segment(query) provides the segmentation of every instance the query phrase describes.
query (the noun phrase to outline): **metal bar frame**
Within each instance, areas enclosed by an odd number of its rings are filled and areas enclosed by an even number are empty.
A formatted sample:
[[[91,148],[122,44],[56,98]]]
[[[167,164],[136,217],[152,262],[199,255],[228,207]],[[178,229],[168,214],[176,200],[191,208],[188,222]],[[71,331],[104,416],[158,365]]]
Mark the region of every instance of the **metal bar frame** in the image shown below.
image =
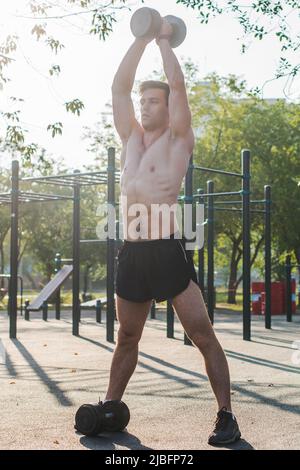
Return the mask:
[[[216,201],[215,204],[242,204],[242,198],[241,200],[235,201]],[[249,201],[250,205],[252,203],[260,203],[265,204],[265,199],[261,200],[251,200]]]
[[[16,160],[12,160],[12,173],[11,182],[12,186],[11,195],[11,231],[10,254],[10,272],[9,295],[9,337],[14,340],[17,336],[17,301],[18,279],[18,232],[19,228],[18,225],[19,203],[19,162]]]
[[[286,264],[285,269],[286,267],[286,321],[288,322],[292,322],[292,299],[291,278],[291,273],[292,269],[291,260],[291,256],[289,255],[287,256],[286,257]]]
[[[243,212],[243,209],[235,208],[227,208],[215,207],[214,211],[226,211],[239,212]],[[265,214],[266,211],[264,210],[251,210],[250,208],[250,213],[261,213]]]
[[[238,178],[243,178],[243,174],[238,173],[234,172],[230,172],[228,171],[215,169],[209,168],[204,167],[196,165],[192,165],[194,169],[206,172],[210,172],[220,174],[231,176],[240,177]]]
[[[208,219],[207,228],[207,305],[208,313],[210,320],[213,326],[214,320],[214,201],[213,196],[209,198],[208,206],[207,221]],[[214,181],[207,181],[207,190],[208,194],[212,194],[214,190]]]
[[[193,153],[190,158],[189,165],[187,172],[185,176],[184,195],[186,203],[193,206],[193,197],[192,199],[193,191]],[[187,345],[191,345],[193,344],[189,337],[188,336],[184,330],[184,344]],[[185,234],[185,230],[186,214],[184,210],[184,212],[184,232]],[[193,219],[194,221],[194,217],[192,217]]]
[[[210,193],[212,194],[208,193],[201,194],[201,197],[207,197],[224,196],[239,195],[243,196],[242,191],[233,191],[231,192],[226,192]],[[193,198],[199,198],[199,194],[193,194]]]
[[[105,175],[106,177],[106,171],[102,171],[88,172],[81,173],[79,170],[75,170],[74,173],[70,173],[59,175],[40,176],[38,177],[26,177],[20,178],[20,181],[28,182],[39,181],[45,181],[63,179],[68,179],[75,180],[75,183],[77,183],[77,180],[81,178],[82,176],[101,175]]]
[[[114,237],[112,240],[108,235],[107,240],[107,299],[106,322],[106,337],[108,342],[114,342],[114,332],[115,310],[114,291],[115,275],[115,271],[114,267],[115,263],[115,242]],[[115,149],[111,146],[108,150],[107,186],[107,201],[108,205],[115,207]],[[114,222],[114,228],[115,226],[115,220]]]
[[[271,188],[268,184],[264,186],[265,202],[264,232],[265,244],[265,329],[271,329]]]
[[[242,215],[243,231],[243,339],[249,341],[251,340],[251,287],[251,267],[250,265],[251,261],[250,242],[251,244],[250,235],[250,223],[251,225],[250,213],[250,151],[246,149],[241,151],[242,168],[243,178],[242,182],[243,196],[243,205],[242,203],[243,211]]]
[[[198,284],[204,298],[204,292],[205,288],[204,283],[204,245],[202,248],[197,250],[198,252]],[[204,194],[204,190],[202,189],[198,189],[197,192],[200,196],[203,192]],[[203,203],[203,202],[200,197],[199,202],[199,203]]]
[[[74,336],[79,336],[80,308],[80,185],[79,183],[74,186],[73,220],[73,261],[72,284],[73,297],[72,306],[72,332]]]
[[[167,338],[174,338],[174,312],[173,308],[172,301],[173,300],[169,299],[167,301],[167,313],[166,311],[167,319]]]

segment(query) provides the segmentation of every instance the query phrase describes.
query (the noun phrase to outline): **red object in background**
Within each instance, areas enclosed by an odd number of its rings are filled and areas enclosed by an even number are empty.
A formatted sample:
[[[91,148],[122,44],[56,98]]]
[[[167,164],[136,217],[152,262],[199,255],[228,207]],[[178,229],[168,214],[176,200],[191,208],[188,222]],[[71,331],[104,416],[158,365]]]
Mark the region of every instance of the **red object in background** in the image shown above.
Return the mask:
[[[286,313],[286,281],[275,281],[271,283],[271,315],[281,315]],[[252,314],[265,314],[265,282],[252,282]],[[296,313],[296,281],[293,277],[291,281],[292,301],[292,313]]]
[[[264,291],[264,286],[265,286],[264,282],[260,282],[256,281],[258,282],[252,282],[252,314],[261,314],[261,292]]]
[[[281,315],[285,313],[284,294],[284,286],[282,282],[278,281],[276,282],[272,282],[271,285],[271,315]],[[265,315],[265,292],[262,292],[262,314]]]
[[[296,298],[296,279],[292,277],[291,282],[292,301],[292,313],[296,313],[296,303],[297,305]],[[284,301],[285,313],[286,311],[286,288],[285,281],[282,281],[283,289],[283,303]]]
[[[265,291],[261,292],[261,312],[264,316],[265,312],[265,292],[263,292]]]

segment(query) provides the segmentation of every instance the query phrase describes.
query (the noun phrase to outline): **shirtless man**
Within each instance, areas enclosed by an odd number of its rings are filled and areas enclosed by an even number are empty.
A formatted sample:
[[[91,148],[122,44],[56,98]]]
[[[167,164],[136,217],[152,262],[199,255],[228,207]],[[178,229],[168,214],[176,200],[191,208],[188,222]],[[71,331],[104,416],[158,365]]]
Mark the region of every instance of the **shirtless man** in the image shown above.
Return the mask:
[[[138,345],[153,298],[159,301],[170,299],[187,335],[204,357],[206,369],[219,408],[214,428],[208,439],[209,444],[226,444],[238,440],[241,436],[235,416],[231,413],[230,380],[228,366],[224,352],[215,335],[198,284],[191,251],[186,249],[184,237],[180,239],[174,236],[178,229],[175,217],[171,217],[168,229],[150,219],[150,208],[152,204],[176,204],[182,181],[186,173],[194,144],[194,137],[191,125],[191,117],[182,70],[168,40],[172,31],[171,26],[164,20],[156,42],[159,47],[168,84],[160,82],[144,82],[141,87],[141,124],[136,120],[131,95],[137,67],[147,45],[153,38],[146,39],[136,38],[124,57],[114,78],[112,87],[114,122],[123,144],[121,159],[121,184],[123,221],[127,228],[124,235],[125,240],[119,252],[116,288],[117,298],[116,305],[119,324],[117,343],[112,360],[109,384],[105,400],[120,400],[135,369],[138,358]],[[142,204],[146,211],[141,211],[136,230],[132,230],[134,222],[130,209],[135,203]]]

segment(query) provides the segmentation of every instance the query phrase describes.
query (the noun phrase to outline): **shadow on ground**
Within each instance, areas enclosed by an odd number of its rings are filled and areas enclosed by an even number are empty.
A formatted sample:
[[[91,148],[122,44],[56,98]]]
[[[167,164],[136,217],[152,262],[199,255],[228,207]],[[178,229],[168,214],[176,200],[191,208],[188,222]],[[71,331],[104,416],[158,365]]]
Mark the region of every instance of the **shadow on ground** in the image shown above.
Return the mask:
[[[139,439],[139,438],[128,432],[124,431],[125,432],[108,433],[104,433],[96,437],[92,437],[82,436],[80,439],[80,443],[85,447],[92,450],[119,450],[118,445],[124,448],[125,451],[127,449],[132,450],[154,450],[153,448],[149,447],[143,445]],[[76,434],[81,435],[77,431]]]
[[[160,450],[158,449],[154,449],[150,447],[144,446],[139,439],[139,438],[132,434],[125,431],[126,432],[110,433],[104,433],[96,437],[92,437],[82,436],[80,439],[80,444],[85,447],[92,450],[120,450],[118,446],[125,448],[121,450]],[[240,440],[232,444],[224,446],[211,446],[222,449],[235,450],[255,450],[253,446],[248,442],[242,438]],[[81,435],[77,431],[76,434]]]

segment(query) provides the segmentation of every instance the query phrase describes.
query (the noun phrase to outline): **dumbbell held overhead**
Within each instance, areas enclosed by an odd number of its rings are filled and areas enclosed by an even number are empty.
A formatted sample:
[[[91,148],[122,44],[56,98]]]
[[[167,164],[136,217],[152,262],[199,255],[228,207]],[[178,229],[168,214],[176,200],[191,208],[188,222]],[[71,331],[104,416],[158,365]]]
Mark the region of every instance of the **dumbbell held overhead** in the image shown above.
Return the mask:
[[[157,10],[148,7],[144,7],[135,11],[131,19],[130,26],[133,35],[138,38],[154,38],[158,36],[163,22],[163,19]],[[171,47],[174,48],[178,47],[185,39],[187,32],[186,26],[183,20],[173,15],[168,15],[163,18],[172,26],[173,31],[169,40]]]

